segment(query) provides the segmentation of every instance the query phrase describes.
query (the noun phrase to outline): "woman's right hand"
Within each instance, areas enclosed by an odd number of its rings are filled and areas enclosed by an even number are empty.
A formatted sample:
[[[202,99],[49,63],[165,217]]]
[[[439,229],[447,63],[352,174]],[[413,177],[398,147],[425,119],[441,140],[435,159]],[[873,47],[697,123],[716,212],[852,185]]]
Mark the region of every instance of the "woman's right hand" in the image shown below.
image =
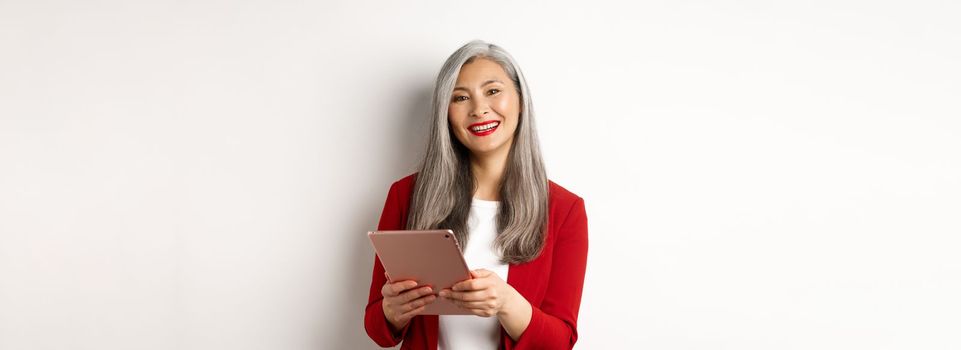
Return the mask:
[[[385,316],[389,323],[393,326],[395,331],[403,328],[415,316],[423,312],[426,306],[434,301],[436,297],[432,292],[431,286],[424,286],[416,289],[417,282],[412,280],[407,280],[394,283],[389,283],[384,285],[381,292],[384,298],[382,303]]]

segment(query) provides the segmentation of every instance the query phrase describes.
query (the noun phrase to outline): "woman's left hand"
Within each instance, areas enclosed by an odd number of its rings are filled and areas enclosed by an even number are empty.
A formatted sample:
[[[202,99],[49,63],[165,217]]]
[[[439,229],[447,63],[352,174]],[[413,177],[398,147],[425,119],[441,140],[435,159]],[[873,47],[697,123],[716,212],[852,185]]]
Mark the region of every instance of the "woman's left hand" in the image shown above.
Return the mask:
[[[443,290],[438,294],[476,315],[484,317],[498,316],[511,307],[518,297],[523,299],[515,289],[493,272],[485,269],[471,270],[472,279],[459,282],[448,289]]]

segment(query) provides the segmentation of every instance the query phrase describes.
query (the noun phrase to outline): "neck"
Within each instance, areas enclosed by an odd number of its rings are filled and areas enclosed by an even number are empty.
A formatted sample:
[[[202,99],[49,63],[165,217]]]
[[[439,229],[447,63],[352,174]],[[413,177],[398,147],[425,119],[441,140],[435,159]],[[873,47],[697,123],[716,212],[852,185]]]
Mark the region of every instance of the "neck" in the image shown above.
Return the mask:
[[[476,189],[473,196],[483,200],[499,201],[499,190],[503,177],[507,161],[507,152],[503,152],[503,154],[471,155],[471,170],[476,182]]]

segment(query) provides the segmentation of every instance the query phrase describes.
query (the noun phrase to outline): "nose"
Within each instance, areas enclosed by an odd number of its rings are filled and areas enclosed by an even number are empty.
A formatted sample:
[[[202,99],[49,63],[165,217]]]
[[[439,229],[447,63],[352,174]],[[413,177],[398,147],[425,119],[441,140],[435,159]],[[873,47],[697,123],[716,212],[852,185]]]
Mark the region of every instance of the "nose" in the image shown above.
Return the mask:
[[[486,108],[486,107],[481,108],[483,107],[478,106],[471,112],[471,116],[473,117],[477,117],[485,115],[489,112]]]

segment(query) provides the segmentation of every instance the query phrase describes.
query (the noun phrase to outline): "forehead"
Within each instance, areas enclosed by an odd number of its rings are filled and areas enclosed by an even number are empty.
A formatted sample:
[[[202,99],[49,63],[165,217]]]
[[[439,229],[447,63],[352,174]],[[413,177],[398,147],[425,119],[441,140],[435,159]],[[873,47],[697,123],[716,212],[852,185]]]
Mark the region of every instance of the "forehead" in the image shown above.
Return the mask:
[[[488,59],[478,58],[471,63],[463,65],[459,73],[457,80],[458,85],[475,84],[482,83],[491,80],[499,80],[504,83],[510,79],[502,67],[497,63]]]

